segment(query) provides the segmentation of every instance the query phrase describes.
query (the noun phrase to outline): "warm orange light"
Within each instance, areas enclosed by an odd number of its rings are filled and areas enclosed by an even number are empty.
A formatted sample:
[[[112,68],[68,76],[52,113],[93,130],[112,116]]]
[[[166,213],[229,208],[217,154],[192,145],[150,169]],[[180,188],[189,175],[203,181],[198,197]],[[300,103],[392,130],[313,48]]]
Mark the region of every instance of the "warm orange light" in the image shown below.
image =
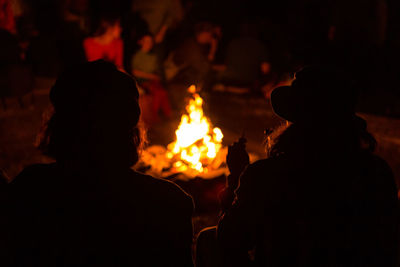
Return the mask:
[[[176,140],[168,145],[168,151],[166,155],[168,159],[173,159],[174,161],[173,167],[177,171],[186,171],[190,169],[195,172],[199,173],[208,172],[207,166],[214,160],[222,146],[222,142],[223,136],[222,131],[218,128],[212,128],[211,124],[208,118],[204,115],[202,106],[203,100],[197,92],[196,94],[196,87],[193,85],[187,89],[193,95],[186,107],[186,114],[182,115],[180,124],[176,132]]]

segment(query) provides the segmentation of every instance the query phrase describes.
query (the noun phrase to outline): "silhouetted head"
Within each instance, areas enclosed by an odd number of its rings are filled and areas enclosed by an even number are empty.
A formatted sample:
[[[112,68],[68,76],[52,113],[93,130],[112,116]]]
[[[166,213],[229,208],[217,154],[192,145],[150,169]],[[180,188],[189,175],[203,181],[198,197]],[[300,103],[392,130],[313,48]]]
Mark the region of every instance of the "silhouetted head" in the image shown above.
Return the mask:
[[[271,94],[271,102],[274,112],[279,116],[291,122],[296,123],[331,124],[329,123],[339,124],[353,119],[355,115],[355,111],[357,91],[351,78],[344,72],[333,67],[323,66],[308,66],[297,72],[291,86],[284,86],[274,89]]]
[[[282,153],[296,155],[309,153],[319,157],[323,154],[330,157],[347,156],[363,151],[374,151],[377,142],[368,131],[366,122],[355,114],[357,91],[351,78],[344,72],[333,67],[321,66],[308,66],[297,72],[291,86],[284,86],[274,89],[271,94],[271,103],[274,111],[277,115],[292,123],[274,130],[267,138],[267,149],[271,157]]]
[[[102,164],[130,166],[138,161],[137,149],[141,143],[137,126],[140,114],[140,109],[138,103],[138,91],[135,80],[130,76],[116,69],[113,64],[99,60],[74,66],[60,75],[50,93],[50,99],[54,108],[54,112],[48,122],[42,136],[39,146],[45,153],[53,157],[58,161],[79,161],[84,164]]]

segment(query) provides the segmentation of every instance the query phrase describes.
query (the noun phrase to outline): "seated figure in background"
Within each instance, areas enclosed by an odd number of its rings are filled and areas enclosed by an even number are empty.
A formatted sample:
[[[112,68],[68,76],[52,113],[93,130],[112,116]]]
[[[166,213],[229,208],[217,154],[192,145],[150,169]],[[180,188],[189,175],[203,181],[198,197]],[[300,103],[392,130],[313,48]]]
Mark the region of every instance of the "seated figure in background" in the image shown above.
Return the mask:
[[[211,77],[212,71],[212,63],[214,60],[217,49],[220,36],[220,28],[208,22],[198,22],[194,28],[194,36],[186,39],[173,53],[172,60],[179,71],[176,75],[173,80],[181,82],[188,86],[192,84],[200,86],[208,83]]]
[[[88,61],[92,61],[102,59],[112,63],[121,70],[124,69],[123,62],[123,56],[124,48],[123,41],[121,38],[121,32],[122,30],[119,17],[111,15],[102,17],[96,30],[92,36],[85,38],[83,45],[85,51],[86,57]]]
[[[230,41],[226,49],[224,68],[221,68],[216,77],[216,81],[227,87],[246,88],[249,92],[257,90],[257,83],[261,83],[261,78],[270,78],[271,70],[271,65],[269,61],[269,57],[266,45],[258,39],[258,30],[255,23],[247,22],[242,22],[239,28],[239,35]],[[228,92],[230,88],[225,88]]]
[[[149,95],[150,114],[145,116],[149,125],[159,120],[160,109],[168,119],[172,114],[167,92],[162,83],[162,78],[160,74],[161,73],[157,55],[152,50],[154,43],[153,37],[149,34],[145,34],[139,39],[138,43],[140,47],[138,51],[132,56],[132,73],[137,79],[140,86],[144,91],[143,94]]]
[[[192,240],[192,220],[193,203],[191,197],[174,183],[135,172],[131,168],[138,160],[142,140],[138,124],[140,113],[136,83],[131,76],[117,70],[114,65],[101,60],[82,64],[66,71],[60,76],[51,90],[50,97],[54,112],[43,130],[39,146],[46,154],[54,158],[56,162],[49,164],[38,164],[27,167],[7,186],[3,208],[1,213],[2,237],[0,244],[0,266],[192,266],[191,248]]]

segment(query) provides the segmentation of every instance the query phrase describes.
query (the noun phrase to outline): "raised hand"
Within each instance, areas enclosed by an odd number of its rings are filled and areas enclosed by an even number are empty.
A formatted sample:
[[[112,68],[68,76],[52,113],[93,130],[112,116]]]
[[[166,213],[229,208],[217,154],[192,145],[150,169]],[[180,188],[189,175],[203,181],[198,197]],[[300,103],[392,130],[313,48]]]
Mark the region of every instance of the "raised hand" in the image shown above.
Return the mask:
[[[228,186],[233,186],[231,187],[236,188],[238,184],[239,177],[243,171],[249,163],[249,156],[246,150],[246,144],[247,140],[242,136],[239,140],[228,147],[228,153],[226,159],[227,164],[230,172],[228,179]]]

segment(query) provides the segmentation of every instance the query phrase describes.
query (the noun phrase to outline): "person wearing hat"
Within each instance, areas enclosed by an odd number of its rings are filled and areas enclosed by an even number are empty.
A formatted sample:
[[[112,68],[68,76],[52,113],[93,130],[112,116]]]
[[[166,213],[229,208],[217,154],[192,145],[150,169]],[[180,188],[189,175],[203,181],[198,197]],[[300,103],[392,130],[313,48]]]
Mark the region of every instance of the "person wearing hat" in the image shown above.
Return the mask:
[[[78,65],[66,71],[57,80],[50,93],[50,99],[54,110],[43,131],[39,147],[45,154],[55,159],[54,163],[32,165],[23,170],[7,187],[9,213],[3,214],[8,226],[2,232],[9,234],[3,239],[1,266],[192,266],[191,250],[192,238],[192,221],[193,203],[191,197],[174,183],[156,178],[133,171],[131,167],[138,161],[140,147],[142,142],[139,126],[140,109],[138,103],[138,91],[135,80],[130,76],[118,70],[113,64],[101,60]]]
[[[289,122],[270,134],[267,143],[268,158],[244,167],[249,163],[244,140],[235,143],[229,149],[227,163],[231,171],[226,188],[235,193],[235,201],[224,213],[218,224],[217,237],[221,259],[226,266],[397,266],[398,222],[398,208],[397,191],[393,175],[390,168],[384,160],[373,154],[376,142],[366,128],[366,122],[355,114],[356,96],[355,87],[350,78],[340,70],[327,66],[308,66],[298,71],[291,86],[278,87],[271,93],[271,102],[274,112]]]

